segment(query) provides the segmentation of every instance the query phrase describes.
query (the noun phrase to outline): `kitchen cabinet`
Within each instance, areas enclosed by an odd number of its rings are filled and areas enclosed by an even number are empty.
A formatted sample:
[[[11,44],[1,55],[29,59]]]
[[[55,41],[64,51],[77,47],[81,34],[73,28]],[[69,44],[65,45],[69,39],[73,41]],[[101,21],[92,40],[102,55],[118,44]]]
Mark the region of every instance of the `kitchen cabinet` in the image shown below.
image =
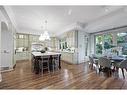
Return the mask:
[[[76,64],[77,62],[76,53],[72,52],[66,52],[62,51],[61,54],[61,58],[62,60],[72,64]]]
[[[16,54],[16,58],[17,62],[19,60],[26,60],[30,59],[30,52],[26,51],[22,52],[17,52]]]

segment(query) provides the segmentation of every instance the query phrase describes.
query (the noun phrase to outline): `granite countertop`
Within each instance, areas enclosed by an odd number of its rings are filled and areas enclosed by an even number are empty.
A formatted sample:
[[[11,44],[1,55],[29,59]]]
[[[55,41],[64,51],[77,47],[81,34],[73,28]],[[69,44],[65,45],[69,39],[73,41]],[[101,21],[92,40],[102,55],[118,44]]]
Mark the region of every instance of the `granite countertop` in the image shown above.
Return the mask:
[[[43,53],[39,52],[33,52],[31,53],[35,56],[41,56],[54,55],[60,55],[62,53],[51,52],[47,52]]]

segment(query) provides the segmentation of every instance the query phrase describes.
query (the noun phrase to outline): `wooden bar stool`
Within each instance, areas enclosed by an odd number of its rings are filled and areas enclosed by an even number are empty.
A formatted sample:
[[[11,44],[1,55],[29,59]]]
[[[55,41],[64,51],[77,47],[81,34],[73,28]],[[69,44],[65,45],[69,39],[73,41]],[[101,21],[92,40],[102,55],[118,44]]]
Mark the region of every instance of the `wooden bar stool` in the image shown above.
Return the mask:
[[[52,64],[53,74],[56,69],[59,70],[59,55],[52,55]]]
[[[44,74],[44,70],[48,70],[49,74],[50,72],[50,56],[42,56],[40,61],[39,62],[39,66],[41,70],[42,74]]]

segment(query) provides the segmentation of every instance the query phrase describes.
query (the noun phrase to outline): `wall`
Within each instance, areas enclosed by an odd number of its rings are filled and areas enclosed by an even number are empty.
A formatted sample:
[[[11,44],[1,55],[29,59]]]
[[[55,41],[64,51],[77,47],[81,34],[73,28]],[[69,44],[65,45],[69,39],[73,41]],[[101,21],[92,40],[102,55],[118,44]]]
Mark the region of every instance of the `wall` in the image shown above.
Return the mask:
[[[87,56],[85,54],[86,41],[85,36],[88,37],[88,33],[84,32],[85,31],[78,30],[78,63],[82,63],[86,61],[87,61]],[[87,54],[89,54],[88,51],[87,49]]]
[[[90,42],[89,47],[90,47],[89,51],[89,55],[96,53],[95,52],[95,36],[92,34],[90,34],[89,39],[89,44]]]
[[[1,70],[1,18],[0,21],[0,83],[2,81]]]
[[[2,57],[2,61],[1,59],[2,66],[1,64],[2,68],[5,67],[12,67],[13,55],[12,57],[13,53],[13,36],[11,32],[9,30],[6,24],[7,23],[2,22],[1,27],[2,32],[1,33],[2,37],[1,35],[1,43]]]
[[[1,31],[2,34],[1,35],[2,39],[1,37],[1,42],[2,46],[0,51],[3,56],[0,56],[3,58],[0,58],[4,61],[2,63],[1,61],[2,67],[7,67],[9,71],[10,70],[13,69],[14,61],[14,46],[13,37],[14,35],[13,34],[15,31],[15,29],[6,11],[3,6],[0,6],[0,18],[1,22],[5,23],[7,25],[8,29],[8,31],[5,30],[4,32],[4,27]],[[4,49],[2,49],[3,47]],[[4,50],[5,48],[6,50]],[[6,51],[6,53],[4,52]]]

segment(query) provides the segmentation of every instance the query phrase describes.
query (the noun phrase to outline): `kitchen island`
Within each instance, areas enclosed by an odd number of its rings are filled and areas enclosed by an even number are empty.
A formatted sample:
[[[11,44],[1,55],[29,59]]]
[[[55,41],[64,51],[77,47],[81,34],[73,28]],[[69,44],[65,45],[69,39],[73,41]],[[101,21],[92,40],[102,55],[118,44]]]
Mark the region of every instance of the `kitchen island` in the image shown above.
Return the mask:
[[[61,62],[60,64],[61,57],[61,53],[51,52],[47,52],[43,53],[39,52],[34,52],[30,53],[32,54],[32,66],[34,66],[34,70],[37,75],[39,72],[39,61],[41,57],[46,56],[50,56],[50,65],[51,63],[50,67],[52,66],[52,56],[54,55],[58,55],[59,57],[59,69],[61,69]],[[50,68],[50,69],[51,69],[52,68]]]

